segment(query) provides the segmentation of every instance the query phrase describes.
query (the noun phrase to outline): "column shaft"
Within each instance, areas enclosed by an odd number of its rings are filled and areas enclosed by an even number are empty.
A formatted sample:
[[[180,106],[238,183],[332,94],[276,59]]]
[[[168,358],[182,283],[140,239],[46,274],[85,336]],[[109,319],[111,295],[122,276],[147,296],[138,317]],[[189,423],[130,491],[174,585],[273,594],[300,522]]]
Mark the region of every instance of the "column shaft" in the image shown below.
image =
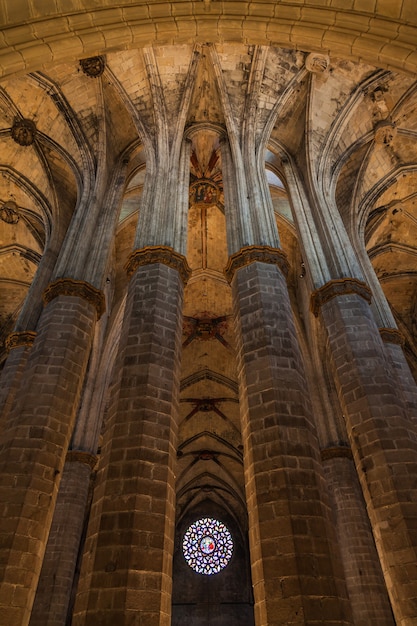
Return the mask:
[[[382,572],[360,486],[352,459],[344,456],[324,460],[325,474],[331,498],[331,503],[336,519],[337,536],[343,562],[347,587],[355,626],[369,626],[373,624],[380,626],[394,626],[394,621]]]
[[[90,486],[91,466],[87,463],[74,460],[65,463],[49,537],[30,620],[29,626],[66,626],[73,588],[74,574],[78,557],[79,546],[85,522],[86,510]]]
[[[20,345],[11,350],[5,364],[0,376],[0,437],[7,424],[7,417],[10,410],[13,405],[16,396],[21,384],[21,379],[26,366],[27,360],[32,346],[24,345]]]
[[[401,393],[407,410],[410,416],[415,422],[417,425],[417,386],[406,359],[402,346],[391,342],[384,342],[386,352],[392,365],[397,387]]]
[[[79,400],[89,354],[94,325],[97,315],[95,307],[84,299],[76,296],[59,295],[46,306],[40,320],[37,337],[30,354],[22,380],[22,393],[17,394],[15,404],[10,413],[7,430],[3,434],[0,445],[0,511],[1,553],[0,570],[2,583],[1,594],[0,623],[25,626],[28,622],[39,575],[66,453]]]
[[[102,457],[88,533],[77,602],[73,622],[74,626],[150,625],[169,626],[171,610],[171,575],[175,518],[175,496],[174,465],[176,458],[176,446],[182,318],[183,285],[177,270],[157,262],[137,268],[130,282],[124,322],[116,366],[116,377],[103,447]]]
[[[232,283],[238,342],[238,364],[242,418],[242,433],[245,444],[245,474],[250,530],[250,542],[255,603],[255,617],[257,626],[308,624],[351,624],[345,589],[332,527],[330,511],[326,501],[323,474],[307,390],[302,361],[284,277],[277,265],[255,262],[236,271]]]
[[[354,294],[336,296],[322,306],[323,319],[327,329],[336,382],[345,417],[358,474],[362,487],[395,617],[400,626],[415,624],[417,616],[417,440],[417,430],[413,421],[407,418],[402,400],[396,388],[391,366],[386,357],[384,347],[368,304],[361,296]]]

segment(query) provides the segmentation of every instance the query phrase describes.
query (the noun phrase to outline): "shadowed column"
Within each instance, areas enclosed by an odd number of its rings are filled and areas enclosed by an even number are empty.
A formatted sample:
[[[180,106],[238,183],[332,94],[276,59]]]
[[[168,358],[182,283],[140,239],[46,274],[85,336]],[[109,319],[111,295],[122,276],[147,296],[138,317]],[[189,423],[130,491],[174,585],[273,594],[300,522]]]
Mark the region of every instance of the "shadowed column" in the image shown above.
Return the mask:
[[[24,626],[28,623],[50,526],[60,479],[81,391],[97,315],[103,310],[102,293],[84,282],[62,279],[50,286],[45,294],[46,306],[40,320],[37,336],[29,356],[26,369],[22,377],[22,384],[25,393],[16,394],[15,403],[9,415],[7,426],[0,443],[0,488],[1,592],[0,623],[18,624]]]
[[[271,248],[251,246],[231,257],[226,273],[232,281],[238,348],[238,363],[243,439],[245,443],[245,468],[247,501],[250,524],[250,543],[255,604],[255,618],[257,626],[308,624],[351,624],[341,566],[338,562],[328,506],[325,501],[324,480],[301,357],[284,275],[285,263],[282,252]]]
[[[29,626],[63,626],[67,623],[68,611],[72,597],[74,574],[77,562],[80,542],[84,527],[89,493],[91,472],[96,462],[96,457],[86,452],[76,451],[69,451],[66,458],[58,493],[56,506],[43,562],[36,595],[31,614]]]
[[[347,279],[330,282],[314,294],[315,307],[321,306],[321,312],[327,331],[335,378],[341,403],[344,409],[347,428],[358,474],[361,483],[396,621],[400,626],[411,626],[417,619],[417,431],[414,421],[407,417],[402,397],[395,385],[391,364],[386,357],[385,349],[368,304],[364,286]]]
[[[373,623],[382,626],[391,626],[395,624],[388,596],[365,505],[350,448],[346,446],[329,448],[322,450],[322,456],[326,479],[336,520],[337,536],[342,557],[346,580],[355,626],[368,626]]]
[[[115,381],[92,511],[85,550],[78,597],[73,620],[73,626],[154,625],[169,626],[171,610],[171,577],[175,508],[174,464],[176,457],[176,444],[182,321],[183,277],[188,276],[185,259],[163,246],[146,248],[133,254],[129,266],[132,271],[116,367]]]
[[[13,333],[8,337],[6,344],[9,351],[9,355],[1,372],[0,377],[0,434],[6,426],[8,413],[13,405],[16,394],[20,388],[21,380],[30,352],[30,351],[37,333],[28,331],[30,332]]]

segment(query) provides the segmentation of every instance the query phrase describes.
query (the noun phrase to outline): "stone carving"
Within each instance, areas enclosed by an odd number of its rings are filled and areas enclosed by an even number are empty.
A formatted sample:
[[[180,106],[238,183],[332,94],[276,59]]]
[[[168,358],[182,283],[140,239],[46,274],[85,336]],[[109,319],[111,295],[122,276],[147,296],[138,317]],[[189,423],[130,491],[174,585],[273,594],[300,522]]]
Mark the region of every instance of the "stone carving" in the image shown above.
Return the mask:
[[[271,246],[258,246],[254,245],[245,247],[230,257],[224,272],[227,280],[231,283],[235,273],[238,269],[255,262],[259,262],[273,264],[277,265],[286,277],[288,275],[289,265],[286,255],[282,250],[270,247]]]
[[[78,462],[89,466],[93,470],[97,463],[97,456],[88,452],[80,450],[68,450],[66,457],[66,462]]]
[[[363,282],[354,278],[344,278],[330,281],[315,291],[311,295],[311,302],[310,307],[313,314],[317,317],[320,310],[321,306],[335,297],[341,295],[356,294],[362,297],[370,304],[372,297],[371,289]]]
[[[218,317],[212,316],[207,312],[203,312],[201,317],[196,318],[184,315],[183,332],[188,336],[183,343],[183,349],[194,340],[206,341],[216,339],[222,343],[225,347],[230,348],[228,342],[224,339],[223,334],[227,328],[227,316]]]
[[[326,73],[329,68],[330,64],[330,60],[328,56],[318,53],[310,53],[306,58],[305,62],[305,66],[307,70],[311,72],[311,73],[322,74]]]
[[[91,304],[96,308],[98,320],[105,311],[105,298],[103,292],[97,289],[88,283],[84,281],[67,278],[61,278],[50,284],[43,293],[43,300],[45,305],[52,301],[55,298],[61,295],[79,297],[85,300]]]
[[[87,58],[80,60],[80,65],[82,70],[84,74],[90,77],[95,78],[99,77],[103,74],[105,67],[105,61],[103,57],[99,56]]]
[[[380,121],[375,124],[374,129],[374,138],[376,144],[385,145],[390,145],[394,139],[397,133],[397,128],[389,119],[385,119]]]
[[[15,119],[14,123],[11,129],[11,136],[15,142],[22,146],[29,146],[33,144],[37,131],[35,123],[31,120],[27,119]]]
[[[334,446],[321,450],[321,457],[322,461],[324,461],[335,458],[344,458],[353,459],[352,451],[350,447],[344,446]]]
[[[372,91],[368,94],[372,103],[372,115],[374,123],[378,123],[380,121],[384,122],[389,121],[389,117],[390,113],[387,102],[386,98],[386,94],[388,91],[388,87],[385,85],[381,85]]]
[[[379,331],[382,339],[384,343],[390,343],[398,345],[404,345],[405,339],[402,333],[398,329],[392,328],[380,328]]]
[[[222,412],[218,406],[219,403],[228,402],[237,402],[237,399],[232,398],[223,397],[225,398],[190,398],[182,399],[181,402],[191,403],[193,406],[192,410],[185,416],[184,420],[187,421],[194,416],[197,412],[206,412],[204,413],[214,412],[224,420],[227,421],[228,419],[226,415]]]
[[[14,332],[9,335],[6,340],[5,344],[7,351],[16,348],[23,346],[30,347],[32,346],[37,334],[35,331],[23,331],[19,332]]]
[[[172,248],[168,246],[148,246],[134,251],[133,251],[129,257],[125,267],[128,276],[131,277],[137,268],[144,265],[158,263],[164,264],[178,271],[178,272],[185,286],[191,275],[191,270],[185,257],[177,252]]]
[[[0,210],[0,219],[5,222],[9,224],[16,224],[19,220],[19,214],[17,210],[18,208],[15,202],[10,200],[4,203]]]

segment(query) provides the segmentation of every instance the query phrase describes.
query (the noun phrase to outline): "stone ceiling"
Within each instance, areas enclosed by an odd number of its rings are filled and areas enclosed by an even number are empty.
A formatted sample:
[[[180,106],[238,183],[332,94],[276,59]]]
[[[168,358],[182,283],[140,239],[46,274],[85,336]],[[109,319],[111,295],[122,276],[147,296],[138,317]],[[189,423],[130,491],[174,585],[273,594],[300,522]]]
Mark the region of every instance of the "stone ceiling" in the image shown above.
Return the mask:
[[[179,502],[185,510],[200,497],[206,484],[216,485],[214,498],[243,503],[243,477],[230,290],[222,272],[227,260],[222,164],[219,145],[220,129],[233,128],[241,142],[249,118],[255,121],[255,150],[263,150],[282,246],[288,255],[291,267],[289,283],[296,314],[300,314],[298,296],[303,275],[302,258],[286,192],[281,157],[287,155],[330,196],[335,211],[339,211],[356,251],[367,250],[363,263],[371,262],[407,342],[407,352],[415,372],[417,360],[416,326],[417,282],[417,85],[411,76],[336,57],[316,72],[307,67],[312,57],[300,50],[239,44],[184,44],[106,53],[87,68],[77,60],[52,64],[39,71],[3,79],[0,88],[0,335],[4,357],[4,340],[12,328],[45,249],[54,261],[73,213],[91,192],[104,161],[108,168],[122,158],[130,159],[128,181],[118,216],[119,223],[114,254],[114,293],[109,315],[122,304],[126,279],[122,268],[133,245],[144,183],[149,145],[157,145],[160,132],[166,134],[166,146],[173,147],[180,119],[189,134],[191,145],[189,229],[187,255],[193,273],[185,294],[179,466]],[[161,98],[165,109],[163,127],[155,112]]]

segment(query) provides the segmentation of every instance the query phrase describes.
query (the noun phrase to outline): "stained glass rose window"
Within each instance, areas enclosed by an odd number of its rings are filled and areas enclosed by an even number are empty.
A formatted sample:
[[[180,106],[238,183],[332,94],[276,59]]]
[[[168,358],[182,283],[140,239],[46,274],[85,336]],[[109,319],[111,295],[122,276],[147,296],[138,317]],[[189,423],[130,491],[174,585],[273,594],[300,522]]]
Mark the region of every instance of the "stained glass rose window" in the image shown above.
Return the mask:
[[[183,551],[186,562],[192,569],[198,573],[209,575],[215,574],[221,571],[229,562],[233,552],[233,542],[231,534],[225,524],[215,519],[206,517],[198,520],[191,524],[185,533],[183,541]]]

